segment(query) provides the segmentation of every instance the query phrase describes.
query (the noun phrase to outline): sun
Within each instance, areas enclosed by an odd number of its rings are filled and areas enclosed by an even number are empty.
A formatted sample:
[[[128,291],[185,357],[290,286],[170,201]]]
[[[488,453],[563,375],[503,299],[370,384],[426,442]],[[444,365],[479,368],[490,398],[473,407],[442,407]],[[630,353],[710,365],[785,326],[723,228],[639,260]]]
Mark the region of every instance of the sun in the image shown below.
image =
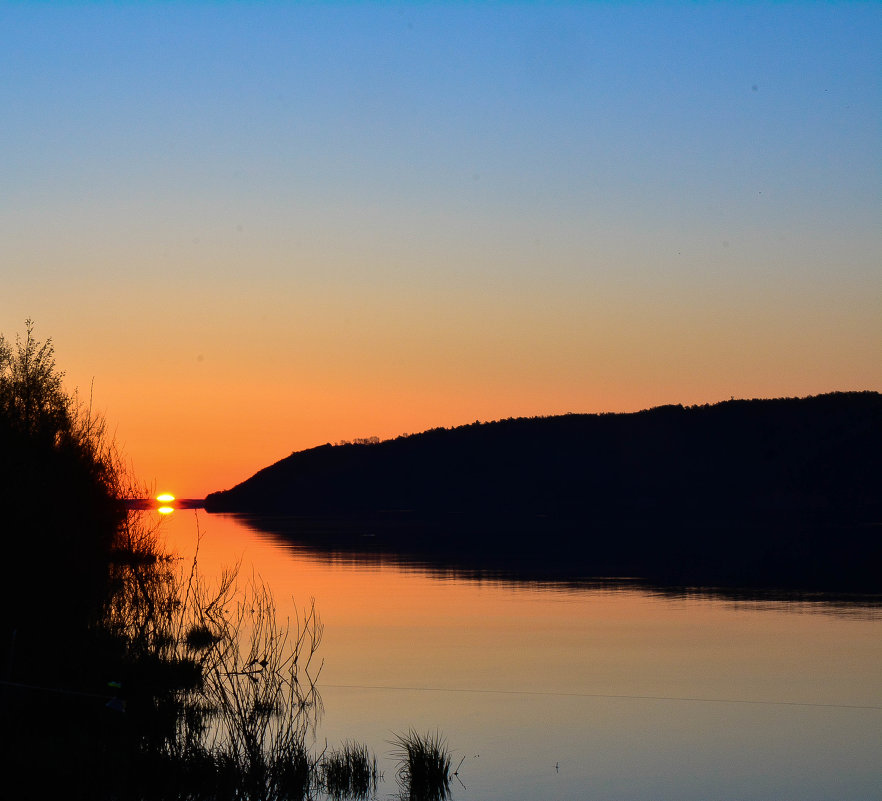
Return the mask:
[[[172,502],[175,500],[175,496],[169,493],[164,493],[157,496],[155,500],[166,503]]]

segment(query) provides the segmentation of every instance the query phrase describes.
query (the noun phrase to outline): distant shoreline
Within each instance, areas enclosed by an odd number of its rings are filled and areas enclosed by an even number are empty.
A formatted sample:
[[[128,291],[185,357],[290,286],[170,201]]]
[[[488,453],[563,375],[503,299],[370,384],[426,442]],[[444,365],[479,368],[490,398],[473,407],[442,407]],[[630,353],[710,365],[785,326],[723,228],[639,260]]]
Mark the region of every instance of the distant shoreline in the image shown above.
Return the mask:
[[[206,511],[297,518],[314,521],[286,534],[320,549],[351,548],[371,539],[371,550],[481,571],[505,562],[540,569],[569,567],[584,575],[628,575],[666,582],[813,588],[851,592],[882,592],[882,393],[844,392],[801,398],[738,400],[703,406],[666,406],[635,413],[524,418],[435,430],[382,442],[322,446],[292,454],[231,489],[207,495]]]
[[[205,509],[205,499],[176,499],[171,502],[166,502],[160,501],[154,498],[127,498],[122,500],[126,508],[131,511],[146,511],[155,510],[161,507],[170,507],[176,509]]]

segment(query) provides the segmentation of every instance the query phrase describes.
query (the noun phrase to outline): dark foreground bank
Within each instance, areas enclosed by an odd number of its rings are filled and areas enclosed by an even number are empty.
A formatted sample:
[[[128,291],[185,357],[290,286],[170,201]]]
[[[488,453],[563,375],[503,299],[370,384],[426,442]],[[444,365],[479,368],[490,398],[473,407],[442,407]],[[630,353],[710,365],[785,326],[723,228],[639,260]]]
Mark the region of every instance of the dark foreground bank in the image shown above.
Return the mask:
[[[145,494],[129,478],[100,417],[63,389],[51,342],[36,339],[31,321],[12,345],[0,334],[0,502],[4,511],[4,569],[0,589],[0,792],[2,798],[137,801],[304,801],[315,797],[368,798],[377,794],[377,762],[364,746],[348,742],[338,749],[311,749],[323,705],[315,684],[321,662],[315,658],[323,627],[314,606],[293,618],[277,614],[271,591],[255,579],[240,587],[233,567],[209,582],[200,575],[196,560],[187,566],[163,547],[153,516],[139,513],[156,502],[130,499]],[[401,735],[400,783],[401,797],[445,799],[452,773],[447,748],[439,739],[412,733]],[[435,768],[427,784],[419,767]],[[200,502],[183,500],[177,508],[192,508]]]

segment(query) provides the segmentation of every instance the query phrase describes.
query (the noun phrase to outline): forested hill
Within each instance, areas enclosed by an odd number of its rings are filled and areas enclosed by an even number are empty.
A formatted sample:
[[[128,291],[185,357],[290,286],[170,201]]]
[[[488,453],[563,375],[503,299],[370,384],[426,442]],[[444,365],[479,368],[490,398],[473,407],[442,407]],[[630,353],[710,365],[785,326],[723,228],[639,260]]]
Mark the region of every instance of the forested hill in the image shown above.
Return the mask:
[[[798,399],[737,400],[702,406],[664,406],[627,414],[574,414],[541,418],[521,418],[435,430],[372,444],[325,445],[290,455],[227,491],[213,493],[205,500],[209,511],[322,515],[407,510],[419,516],[475,515],[521,521],[532,518],[572,522],[674,525],[682,523],[737,524],[756,520],[794,523],[877,524],[882,516],[882,395],[875,392],[834,393]]]

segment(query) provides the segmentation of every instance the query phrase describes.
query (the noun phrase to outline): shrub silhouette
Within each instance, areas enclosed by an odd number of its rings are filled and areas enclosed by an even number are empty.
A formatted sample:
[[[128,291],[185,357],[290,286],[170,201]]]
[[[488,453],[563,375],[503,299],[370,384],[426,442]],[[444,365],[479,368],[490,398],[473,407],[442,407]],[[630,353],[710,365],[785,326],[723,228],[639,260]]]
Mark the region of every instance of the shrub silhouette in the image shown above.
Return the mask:
[[[56,368],[51,340],[37,340],[31,320],[13,346],[0,334],[0,497],[7,571],[0,585],[0,709],[7,738],[0,755],[4,788],[17,796],[103,799],[226,799],[292,801],[313,797],[318,789],[366,795],[376,789],[376,761],[356,743],[322,762],[305,747],[323,709],[315,682],[322,667],[313,663],[324,630],[314,606],[281,620],[269,589],[258,582],[240,590],[234,568],[210,584],[200,576],[195,558],[188,571],[160,546],[157,528],[146,525],[143,514],[127,510],[122,499],[135,490],[100,416],[63,389],[63,373]]]
[[[107,560],[125,510],[120,500],[127,479],[112,441],[107,438],[103,418],[62,387],[63,373],[56,368],[52,341],[36,339],[33,322],[27,319],[25,335],[11,344],[0,334],[0,501],[4,522],[4,548],[10,564],[16,565],[0,591],[0,622],[25,634],[35,621],[45,621],[48,615],[59,626],[67,619],[82,622],[95,612],[103,591]],[[33,592],[35,575],[40,575],[40,593]]]

